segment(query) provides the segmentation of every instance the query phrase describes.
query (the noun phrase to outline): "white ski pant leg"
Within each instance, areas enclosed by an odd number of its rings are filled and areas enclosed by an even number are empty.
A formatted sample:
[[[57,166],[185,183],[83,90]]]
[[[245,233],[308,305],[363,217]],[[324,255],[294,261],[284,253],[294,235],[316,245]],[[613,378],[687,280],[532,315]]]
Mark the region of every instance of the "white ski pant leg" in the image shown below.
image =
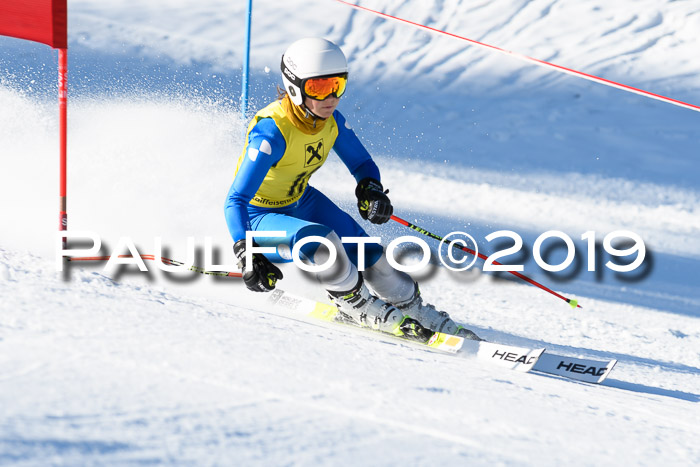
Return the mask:
[[[331,241],[337,254],[336,260],[330,268],[324,271],[316,273],[316,277],[326,290],[331,291],[347,291],[352,289],[358,282],[358,271],[347,255],[340,239],[336,233],[332,231],[325,238]],[[330,257],[330,250],[325,245],[321,244],[311,258],[302,259],[306,264],[315,265],[325,264]]]
[[[373,265],[365,270],[363,274],[366,282],[372,291],[379,297],[385,301],[394,304],[404,302],[408,300],[413,296],[415,288],[414,281],[407,273],[394,269],[388,262],[386,255],[382,255],[380,259]]]

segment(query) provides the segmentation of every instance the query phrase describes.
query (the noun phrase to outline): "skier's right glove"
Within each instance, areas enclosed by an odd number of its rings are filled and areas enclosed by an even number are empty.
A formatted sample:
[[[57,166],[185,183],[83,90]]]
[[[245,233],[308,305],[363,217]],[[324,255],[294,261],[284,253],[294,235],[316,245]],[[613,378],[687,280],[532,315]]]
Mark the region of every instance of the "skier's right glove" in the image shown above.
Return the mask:
[[[358,200],[357,205],[362,218],[376,224],[382,224],[389,221],[393,212],[393,208],[389,199],[386,194],[388,190],[384,191],[380,182],[372,178],[367,177],[360,181],[357,186],[355,193]]]
[[[257,253],[252,253],[252,264],[246,264],[246,240],[243,239],[236,242],[233,247],[235,256],[238,260],[238,266],[242,271],[242,276],[247,288],[252,291],[257,292],[268,292],[274,289],[277,281],[283,278],[283,275],[279,268],[270,262],[263,254]]]

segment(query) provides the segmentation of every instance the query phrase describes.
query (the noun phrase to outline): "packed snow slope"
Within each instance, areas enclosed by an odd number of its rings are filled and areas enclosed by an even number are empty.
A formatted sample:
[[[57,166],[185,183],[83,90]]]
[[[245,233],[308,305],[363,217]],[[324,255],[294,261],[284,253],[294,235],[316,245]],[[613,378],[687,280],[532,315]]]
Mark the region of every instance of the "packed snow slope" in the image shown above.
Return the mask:
[[[46,46],[0,37],[0,465],[131,464],[344,465],[659,465],[700,464],[700,181],[700,113],[547,70],[449,38],[359,12],[332,0],[254,1],[250,111],[258,109],[275,97],[280,55],[291,41],[304,36],[324,36],[338,43],[350,58],[350,85],[339,106],[379,164],[397,214],[435,233],[467,230],[487,254],[510,247],[512,240],[485,241],[486,235],[505,228],[522,236],[524,248],[500,261],[525,266],[524,273],[583,304],[576,312],[551,295],[502,274],[481,273],[482,262],[469,272],[453,274],[436,265],[416,275],[426,298],[489,340],[620,362],[602,387],[495,369],[471,359],[437,354],[313,324],[273,310],[236,280],[189,274],[141,273],[133,266],[105,272],[103,263],[56,272],[57,171],[56,53]],[[155,237],[161,237],[168,257],[185,260],[187,237],[194,236],[200,264],[205,236],[212,239],[218,263],[234,263],[222,210],[245,129],[239,106],[246,2],[200,1],[70,0],[69,5],[69,227],[99,234],[106,254],[128,236],[142,253],[153,253]],[[577,2],[572,0],[476,2],[375,0],[359,4],[452,33],[695,104],[700,104],[700,5],[692,1]],[[533,261],[535,239],[549,229],[563,232],[575,242],[575,261],[564,271],[548,274]],[[615,273],[604,264],[630,262],[603,251],[603,237],[616,230],[630,230],[645,240],[646,260],[634,273]],[[311,181],[354,215],[354,182],[340,162],[331,160]],[[321,299],[324,291],[289,266],[279,287]],[[392,223],[366,229],[387,242],[412,232]],[[565,260],[563,242],[548,240],[541,251],[551,265]],[[581,235],[595,231],[595,252]]]

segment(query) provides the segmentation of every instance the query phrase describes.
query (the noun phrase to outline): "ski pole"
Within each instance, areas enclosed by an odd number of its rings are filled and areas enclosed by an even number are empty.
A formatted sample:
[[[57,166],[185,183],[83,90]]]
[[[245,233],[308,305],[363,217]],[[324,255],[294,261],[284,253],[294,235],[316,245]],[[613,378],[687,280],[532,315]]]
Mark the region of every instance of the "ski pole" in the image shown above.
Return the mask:
[[[239,272],[221,271],[210,271],[194,265],[188,268],[189,271],[197,272],[203,274],[208,275],[240,278],[243,275]],[[94,257],[69,257],[67,261],[108,261],[111,256],[96,256]],[[184,266],[185,263],[167,258],[161,257],[160,259],[163,264],[178,266]],[[139,255],[140,258],[144,260],[149,260],[156,261],[156,257],[153,255]],[[133,258],[133,255],[119,255],[118,258]]]
[[[545,286],[522,274],[515,271],[507,271],[512,274],[529,283],[565,301],[573,308],[583,308],[578,304],[577,300],[567,298],[557,293]],[[392,214],[391,219],[396,222],[429,237],[442,242],[444,238],[428,231]],[[485,260],[489,259],[488,257],[469,248],[451,241],[447,245],[461,250]],[[498,265],[503,265],[495,260],[491,264]]]

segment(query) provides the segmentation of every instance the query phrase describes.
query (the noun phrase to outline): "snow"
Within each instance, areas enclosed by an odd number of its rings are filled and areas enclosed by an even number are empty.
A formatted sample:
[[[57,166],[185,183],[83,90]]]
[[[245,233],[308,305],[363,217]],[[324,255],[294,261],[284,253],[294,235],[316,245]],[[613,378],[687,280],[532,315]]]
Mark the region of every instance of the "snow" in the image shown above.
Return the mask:
[[[540,68],[451,38],[379,18],[329,0],[254,1],[250,108],[257,109],[274,97],[281,52],[295,38],[319,34],[339,43],[350,58],[350,86],[339,107],[377,160],[398,216],[440,235],[461,229],[475,236],[486,254],[511,246],[509,239],[487,242],[484,236],[502,229],[521,235],[525,249],[501,261],[525,266],[524,273],[584,306],[575,311],[553,296],[504,274],[452,273],[438,266],[417,274],[425,297],[488,340],[523,346],[542,346],[559,354],[620,361],[602,386],[496,369],[473,359],[437,354],[303,321],[274,311],[235,279],[160,273],[151,261],[148,274],[133,267],[104,272],[104,262],[56,271],[57,171],[56,52],[42,45],[0,37],[0,233],[0,464],[23,465],[103,464],[378,465],[461,463],[479,465],[691,465],[700,463],[700,286],[700,167],[697,163],[700,113]],[[69,5],[69,227],[98,233],[107,253],[125,237],[132,238],[141,253],[153,253],[155,237],[162,237],[167,256],[184,261],[188,236],[194,237],[200,264],[206,237],[211,237],[219,263],[234,263],[222,210],[246,126],[239,114],[245,2],[199,1],[72,0]],[[486,2],[362,0],[361,5],[506,49],[695,104],[700,103],[699,6],[692,1],[578,2],[571,0]],[[611,258],[597,245],[596,272],[588,272],[588,244],[580,236],[592,230],[598,242],[613,230],[632,230],[645,240],[648,258],[639,272],[618,275],[603,266]],[[537,237],[550,229],[567,233],[577,245],[574,265],[560,273],[546,273],[534,263],[532,249]],[[338,161],[331,161],[311,182],[354,214],[354,182]],[[285,267],[282,288],[322,300],[324,292],[290,267]],[[412,232],[392,223],[367,229],[387,242]],[[552,246],[550,264],[562,261],[566,253]]]

